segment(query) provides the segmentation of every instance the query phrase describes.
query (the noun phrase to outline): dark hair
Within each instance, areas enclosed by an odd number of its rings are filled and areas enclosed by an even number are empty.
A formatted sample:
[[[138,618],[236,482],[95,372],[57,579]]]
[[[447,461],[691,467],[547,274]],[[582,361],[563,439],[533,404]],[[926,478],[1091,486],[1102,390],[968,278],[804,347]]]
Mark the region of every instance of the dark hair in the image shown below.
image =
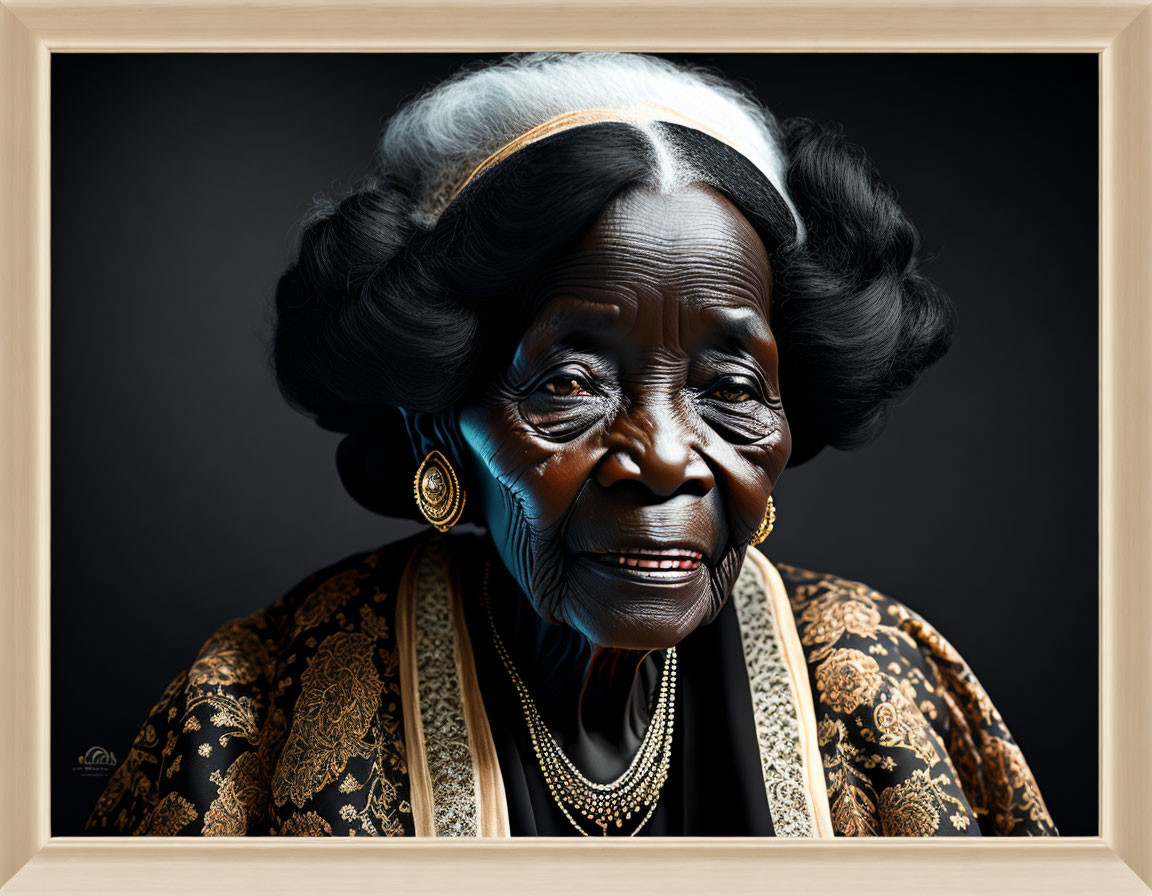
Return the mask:
[[[349,434],[338,456],[343,479],[360,503],[390,515],[411,515],[411,484],[395,471],[416,469],[408,439],[396,437],[413,414],[444,414],[466,395],[478,372],[495,359],[527,322],[523,307],[499,307],[571,241],[585,233],[607,202],[628,186],[653,180],[652,144],[639,128],[615,121],[570,128],[526,146],[468,183],[429,230],[411,213],[417,198],[384,169],[342,201],[319,210],[303,229],[297,260],[283,273],[276,291],[277,319],[273,352],[277,380],[286,400],[327,428]],[[779,135],[787,156],[787,190],[805,225],[806,237],[798,242],[795,219],[781,196],[747,158],[701,131],[661,122],[699,179],[724,193],[754,225],[768,252],[773,280],[772,327],[780,346],[782,394],[794,441],[790,465],[809,459],[827,445],[847,449],[865,444],[881,433],[892,404],[948,346],[955,314],[948,298],[917,269],[918,234],[863,150],[845,140],[839,130],[805,119],[791,119]]]

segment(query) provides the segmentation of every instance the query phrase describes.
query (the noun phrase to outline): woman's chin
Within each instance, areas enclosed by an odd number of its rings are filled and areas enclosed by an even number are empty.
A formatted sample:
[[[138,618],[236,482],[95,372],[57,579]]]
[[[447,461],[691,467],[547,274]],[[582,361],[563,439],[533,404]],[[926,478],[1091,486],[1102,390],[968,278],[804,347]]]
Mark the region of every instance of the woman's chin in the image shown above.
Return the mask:
[[[611,563],[581,555],[570,567],[569,595],[579,595],[582,605],[570,616],[579,620],[577,626],[591,642],[603,647],[650,650],[674,646],[699,626],[707,622],[714,607],[710,570],[705,562],[661,567]]]

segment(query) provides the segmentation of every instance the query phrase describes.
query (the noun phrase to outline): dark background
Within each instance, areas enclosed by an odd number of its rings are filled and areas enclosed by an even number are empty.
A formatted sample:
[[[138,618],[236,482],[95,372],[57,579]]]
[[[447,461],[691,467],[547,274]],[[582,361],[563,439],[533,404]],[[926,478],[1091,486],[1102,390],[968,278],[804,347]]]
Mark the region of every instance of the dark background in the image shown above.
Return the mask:
[[[334,467],[337,438],[283,405],[266,363],[271,294],[313,195],[347,187],[366,169],[379,129],[401,100],[480,55],[52,55],[52,834],[77,834],[106,779],[76,771],[78,756],[97,744],[123,758],[149,707],[217,625],[271,602],[313,569],[417,530],[416,524],[373,516],[344,494]],[[923,235],[928,270],[959,306],[959,324],[952,352],[927,374],[878,443],[853,453],[828,452],[784,475],[776,492],[778,523],[765,547],[771,558],[864,581],[921,611],[967,658],[1016,736],[1063,835],[1097,834],[1097,57],[1093,54],[859,54],[669,55],[710,64],[749,84],[778,116],[807,115],[841,123],[849,137],[867,148]]]

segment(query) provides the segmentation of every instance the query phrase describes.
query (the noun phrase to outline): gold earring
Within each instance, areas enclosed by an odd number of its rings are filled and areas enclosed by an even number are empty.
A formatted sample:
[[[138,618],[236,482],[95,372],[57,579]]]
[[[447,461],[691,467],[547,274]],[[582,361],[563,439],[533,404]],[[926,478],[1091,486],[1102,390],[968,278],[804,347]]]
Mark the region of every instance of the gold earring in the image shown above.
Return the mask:
[[[424,517],[440,532],[445,532],[457,523],[461,518],[466,496],[450,463],[439,451],[433,450],[426,456],[416,472],[414,483],[414,494],[417,505]]]
[[[752,537],[751,545],[757,545],[764,541],[773,529],[775,518],[775,511],[773,499],[770,495],[769,497],[766,510],[763,519]]]

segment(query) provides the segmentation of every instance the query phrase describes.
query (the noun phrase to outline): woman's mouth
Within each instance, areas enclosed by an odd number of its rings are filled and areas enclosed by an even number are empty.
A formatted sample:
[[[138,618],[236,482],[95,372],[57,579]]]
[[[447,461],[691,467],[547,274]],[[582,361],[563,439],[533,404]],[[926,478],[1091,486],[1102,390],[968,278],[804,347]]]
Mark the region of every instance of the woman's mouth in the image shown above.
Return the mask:
[[[674,574],[698,569],[703,561],[704,555],[698,551],[680,548],[656,550],[628,548],[617,551],[595,550],[588,552],[593,559],[603,565],[625,569],[633,569],[650,574]]]

